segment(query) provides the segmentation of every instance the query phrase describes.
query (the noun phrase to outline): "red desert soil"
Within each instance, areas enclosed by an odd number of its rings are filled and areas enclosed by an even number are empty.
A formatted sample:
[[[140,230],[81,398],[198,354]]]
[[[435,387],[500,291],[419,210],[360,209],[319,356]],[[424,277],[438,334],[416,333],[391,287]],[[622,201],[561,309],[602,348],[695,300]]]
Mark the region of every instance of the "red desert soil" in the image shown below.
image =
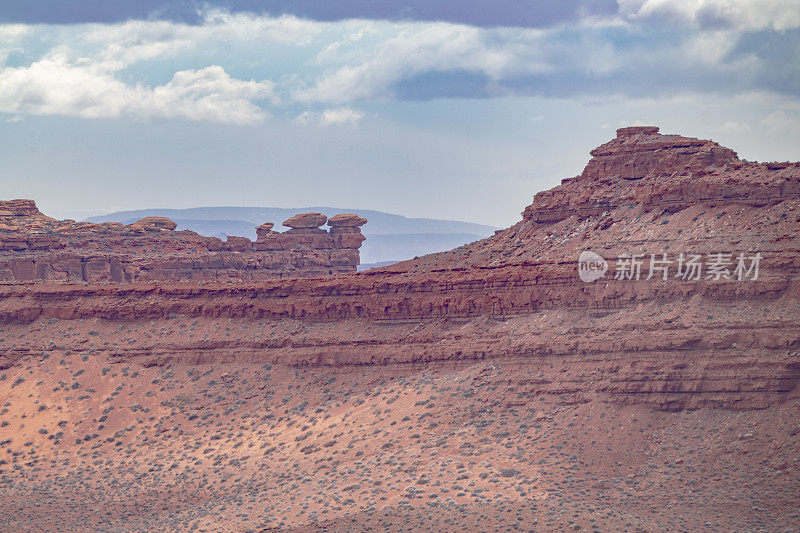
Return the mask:
[[[520,222],[490,238],[455,250],[362,273],[319,278],[237,283],[8,284],[0,287],[0,530],[158,531],[248,531],[798,531],[800,515],[800,164],[748,163],[714,142],[658,133],[647,127],[621,129],[616,139],[597,149],[583,173],[536,197]],[[762,254],[758,279],[645,279],[612,279],[629,253],[645,254],[641,272],[648,273],[652,254]],[[607,276],[589,284],[578,279],[577,255],[588,248],[609,260]]]

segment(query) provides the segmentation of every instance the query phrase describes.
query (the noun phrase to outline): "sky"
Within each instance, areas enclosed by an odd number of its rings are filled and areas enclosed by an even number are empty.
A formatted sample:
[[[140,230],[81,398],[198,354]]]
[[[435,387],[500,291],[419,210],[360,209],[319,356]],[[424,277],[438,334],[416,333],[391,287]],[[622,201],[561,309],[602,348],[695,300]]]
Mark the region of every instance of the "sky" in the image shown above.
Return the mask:
[[[229,205],[292,207],[316,205],[380,210],[409,216],[456,219],[504,227],[516,222],[535,194],[581,172],[591,149],[613,138],[616,127],[654,123],[664,132],[714,139],[750,161],[800,160],[800,0],[463,0],[390,2],[385,0],[293,1],[220,0],[216,2],[128,0],[2,0],[0,12],[0,199],[31,198],[50,216],[76,218],[118,210]]]

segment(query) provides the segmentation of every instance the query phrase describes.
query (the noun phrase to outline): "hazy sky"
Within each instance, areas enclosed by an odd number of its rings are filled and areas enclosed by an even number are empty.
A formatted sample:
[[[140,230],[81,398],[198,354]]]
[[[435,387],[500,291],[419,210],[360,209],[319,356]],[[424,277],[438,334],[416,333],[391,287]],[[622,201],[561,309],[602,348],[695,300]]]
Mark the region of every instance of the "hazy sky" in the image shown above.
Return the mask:
[[[800,0],[710,0],[526,1],[511,0],[409,1],[221,1],[217,2],[92,0],[2,0],[0,16],[0,198],[35,198],[44,212],[58,216],[136,208],[223,205],[295,206],[316,205],[377,209],[406,215],[460,219],[502,226],[514,223],[534,194],[580,172],[591,149],[613,137],[617,126],[655,123],[665,132],[715,139],[750,160],[800,160]]]

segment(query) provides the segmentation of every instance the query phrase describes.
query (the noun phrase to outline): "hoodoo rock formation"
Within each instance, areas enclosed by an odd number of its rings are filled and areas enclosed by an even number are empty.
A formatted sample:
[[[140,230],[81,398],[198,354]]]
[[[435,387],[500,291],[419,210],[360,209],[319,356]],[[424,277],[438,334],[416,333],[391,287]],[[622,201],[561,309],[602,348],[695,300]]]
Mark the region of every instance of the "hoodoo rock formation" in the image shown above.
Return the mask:
[[[283,222],[284,226],[294,229],[311,229],[318,228],[326,223],[327,217],[319,213],[305,213],[301,214],[298,214]]]
[[[4,515],[11,526],[50,525],[42,516],[93,524],[99,529],[208,529],[389,530],[519,530],[795,530],[798,523],[800,424],[800,163],[751,163],[713,142],[660,133],[650,126],[619,129],[616,138],[594,150],[583,173],[535,196],[518,223],[478,242],[379,269],[307,279],[258,280],[239,283],[143,282],[120,284],[11,283],[0,285],[0,391],[9,398],[0,427],[0,479],[7,501],[19,503]],[[151,272],[177,272],[171,279],[257,279],[255,272],[284,270],[290,253],[294,272],[352,272],[365,220],[350,214],[325,219],[315,212],[291,218],[284,234],[260,225],[257,241],[217,240],[165,229],[149,231],[118,225],[83,225],[44,219],[30,202],[2,203],[0,276],[7,280],[165,279]],[[116,499],[96,513],[91,510],[124,482],[128,500],[162,510],[144,518]],[[65,491],[90,503],[81,508],[58,500]],[[171,250],[172,258],[157,258],[152,250]]]
[[[274,223],[265,223],[256,227],[257,241],[261,241],[269,237],[273,233],[272,228],[274,227]]]
[[[292,277],[307,277],[354,272],[359,262],[359,248],[364,238],[357,227],[348,228],[351,239],[343,239],[338,228],[331,228],[330,233],[319,228],[328,218],[317,213],[298,215],[286,222],[299,221],[297,227],[283,233],[272,231],[273,223],[265,223],[256,228],[257,240],[253,242],[244,237],[228,237],[226,242],[214,237],[204,237],[188,230],[176,231],[177,223],[165,217],[147,217],[128,225],[117,223],[79,223],[69,220],[57,221],[40,213],[33,200],[0,201],[0,282],[44,281],[69,283],[90,282],[177,281],[251,281]]]

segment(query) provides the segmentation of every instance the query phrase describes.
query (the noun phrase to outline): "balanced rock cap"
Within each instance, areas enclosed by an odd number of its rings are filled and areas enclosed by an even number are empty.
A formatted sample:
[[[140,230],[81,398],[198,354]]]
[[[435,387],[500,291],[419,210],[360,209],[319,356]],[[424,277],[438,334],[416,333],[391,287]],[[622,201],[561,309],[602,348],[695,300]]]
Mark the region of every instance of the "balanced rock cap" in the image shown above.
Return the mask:
[[[328,225],[334,227],[358,227],[367,223],[367,219],[358,216],[354,214],[339,214],[332,217],[328,220]]]
[[[143,228],[146,227],[155,227],[167,230],[174,230],[177,228],[177,224],[169,218],[152,216],[150,217],[146,217],[135,222],[130,226]]]
[[[323,225],[327,221],[327,217],[319,213],[302,213],[294,216],[283,222],[283,225],[294,229],[305,228],[317,228]]]
[[[255,228],[256,230],[257,240],[261,240],[266,238],[273,233],[272,229],[275,224],[268,222],[260,225]]]

